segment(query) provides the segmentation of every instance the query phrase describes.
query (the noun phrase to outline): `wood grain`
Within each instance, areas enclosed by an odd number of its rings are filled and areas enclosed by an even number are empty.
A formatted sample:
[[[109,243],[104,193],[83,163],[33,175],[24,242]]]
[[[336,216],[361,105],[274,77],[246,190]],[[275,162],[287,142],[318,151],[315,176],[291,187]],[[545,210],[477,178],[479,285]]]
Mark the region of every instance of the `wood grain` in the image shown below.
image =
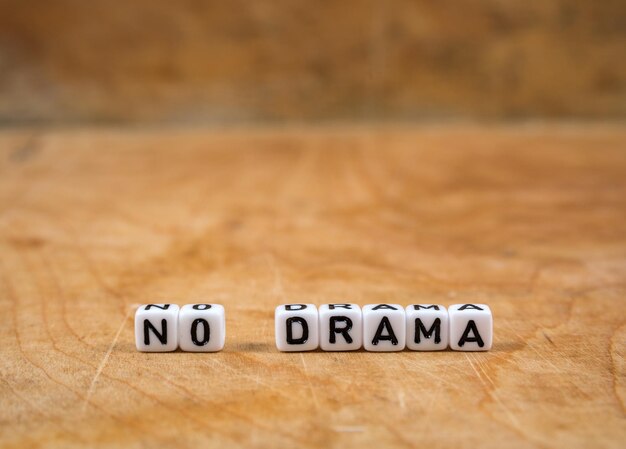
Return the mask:
[[[137,0],[112,4],[109,0],[0,0],[0,123],[174,123],[248,123],[289,120],[396,120],[470,118],[580,117],[597,119],[626,117],[626,2],[619,0],[558,0],[529,2],[525,0],[343,0],[267,0],[260,2],[241,0]]]
[[[620,126],[530,125],[522,127],[433,126],[429,127],[200,129],[21,129],[0,131],[0,444],[3,448],[34,447],[360,447],[553,448],[622,447],[626,438],[626,128]],[[380,302],[489,303],[494,313],[495,348],[489,353],[278,353],[273,344],[273,307],[286,301],[321,303],[333,301]],[[219,354],[144,354],[134,350],[132,315],[135,304],[156,301],[189,302],[206,299],[226,305],[228,343]]]

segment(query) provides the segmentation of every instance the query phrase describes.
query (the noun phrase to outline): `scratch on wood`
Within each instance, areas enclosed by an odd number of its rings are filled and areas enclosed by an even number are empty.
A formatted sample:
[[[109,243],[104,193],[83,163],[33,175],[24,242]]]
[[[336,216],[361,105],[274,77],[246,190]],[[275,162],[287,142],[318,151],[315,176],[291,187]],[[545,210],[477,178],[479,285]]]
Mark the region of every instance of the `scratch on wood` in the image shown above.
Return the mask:
[[[281,396],[288,397],[288,394],[281,389],[277,388],[269,383],[262,381],[259,375],[254,376],[238,371],[234,368],[216,358],[212,358],[205,363],[208,367],[208,361],[213,363],[218,366],[220,366],[241,377],[254,381],[256,385],[264,386],[268,391],[271,391]]]
[[[311,382],[308,372],[307,366],[303,355],[300,352],[300,356],[304,370],[304,372],[311,394],[311,396],[315,405],[316,409],[319,409],[319,403],[316,395],[314,386]]]
[[[621,324],[613,333],[609,341],[609,355],[611,363],[610,364],[611,381],[614,394],[621,407],[622,412],[626,412],[624,397],[626,390],[622,386],[620,387],[623,370],[619,369],[618,360],[621,360],[621,366],[623,367],[624,356],[621,353],[625,348],[623,344],[624,339],[617,336],[625,325]]]
[[[471,367],[480,381],[484,387],[486,392],[497,402],[508,417],[513,425],[519,430],[521,427],[519,422],[515,416],[505,405],[493,389],[490,389],[476,368],[468,354],[469,353],[464,353]],[[479,364],[479,366],[485,377],[494,388],[497,387]]]
[[[549,335],[547,335],[543,330],[542,332],[543,336],[548,340],[548,342],[554,346],[556,346],[555,344]]]
[[[398,401],[399,404],[402,410],[406,408],[405,399],[405,394],[403,390],[401,390],[397,393]]]
[[[130,316],[134,308],[129,308],[120,325],[110,345],[97,369],[95,374],[93,378],[82,406],[82,413],[85,414],[90,401],[95,389],[97,381],[107,363],[114,348],[118,340],[126,322]]]
[[[523,343],[530,349],[542,360],[553,368],[556,373],[563,371],[553,363],[549,358],[544,355],[531,343],[531,339],[525,338],[517,332],[515,330],[508,320],[501,319],[502,323]],[[544,331],[541,332],[545,335],[552,344],[552,341],[547,336]],[[568,358],[563,358],[566,360]]]

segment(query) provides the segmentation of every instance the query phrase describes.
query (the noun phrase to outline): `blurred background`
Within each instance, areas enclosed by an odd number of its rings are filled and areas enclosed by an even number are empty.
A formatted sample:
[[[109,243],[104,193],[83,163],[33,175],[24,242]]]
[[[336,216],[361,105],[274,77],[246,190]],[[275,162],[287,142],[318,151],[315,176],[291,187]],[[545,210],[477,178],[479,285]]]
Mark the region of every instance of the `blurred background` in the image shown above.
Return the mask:
[[[295,0],[253,1],[89,0],[0,0],[0,125],[77,123],[180,124],[358,121],[504,120],[551,119],[621,120],[626,114],[626,3],[622,0],[456,0],[437,1],[371,0],[325,1]]]

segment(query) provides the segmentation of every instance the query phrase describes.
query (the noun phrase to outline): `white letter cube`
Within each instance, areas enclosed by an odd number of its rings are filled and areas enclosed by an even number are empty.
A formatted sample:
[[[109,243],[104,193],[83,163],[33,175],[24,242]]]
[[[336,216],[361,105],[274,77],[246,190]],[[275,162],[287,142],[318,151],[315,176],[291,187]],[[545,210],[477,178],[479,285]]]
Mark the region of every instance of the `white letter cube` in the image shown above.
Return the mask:
[[[370,351],[382,352],[401,351],[405,348],[406,336],[406,320],[404,307],[396,304],[371,304],[363,307],[363,345],[365,350]]]
[[[449,307],[450,345],[451,349],[458,351],[486,351],[492,348],[493,332],[493,323],[492,314],[489,306],[482,304],[457,304]]]
[[[319,307],[320,341],[320,346],[323,351],[346,351],[357,350],[361,348],[363,336],[362,325],[362,314],[360,306],[353,304],[324,304]]]
[[[189,304],[182,307],[178,315],[179,345],[181,350],[189,352],[215,352],[223,349],[225,341],[225,315],[224,306],[217,304]]]
[[[278,306],[275,311],[275,331],[276,345],[278,350],[287,352],[300,351],[309,351],[317,349],[319,344],[319,320],[318,311],[315,305],[311,304],[289,304]]]
[[[412,304],[406,307],[406,321],[407,331],[406,344],[408,349],[416,351],[434,351],[447,349],[448,345],[449,326],[448,323],[448,313],[445,307],[441,305]]]
[[[147,304],[139,307],[135,314],[135,337],[137,350],[143,352],[167,352],[176,350],[178,346],[178,318],[179,306],[174,304]]]

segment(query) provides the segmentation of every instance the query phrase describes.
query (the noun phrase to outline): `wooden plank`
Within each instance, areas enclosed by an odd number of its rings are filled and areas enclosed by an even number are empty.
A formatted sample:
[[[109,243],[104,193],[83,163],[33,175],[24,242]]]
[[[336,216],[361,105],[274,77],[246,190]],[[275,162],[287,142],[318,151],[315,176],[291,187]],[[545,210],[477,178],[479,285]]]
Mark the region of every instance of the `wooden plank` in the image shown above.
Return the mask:
[[[626,287],[626,128],[618,126],[476,126],[198,130],[28,129],[0,132],[0,443],[2,447],[126,446],[131,447],[448,447],[622,447],[626,437],[625,297]],[[290,301],[321,303],[333,301],[427,303],[486,302],[494,311],[495,343],[490,353],[278,353],[273,343],[273,308]],[[227,311],[227,344],[219,354],[145,354],[134,351],[132,315],[135,304],[167,300],[181,304],[198,300],[220,302]]]

